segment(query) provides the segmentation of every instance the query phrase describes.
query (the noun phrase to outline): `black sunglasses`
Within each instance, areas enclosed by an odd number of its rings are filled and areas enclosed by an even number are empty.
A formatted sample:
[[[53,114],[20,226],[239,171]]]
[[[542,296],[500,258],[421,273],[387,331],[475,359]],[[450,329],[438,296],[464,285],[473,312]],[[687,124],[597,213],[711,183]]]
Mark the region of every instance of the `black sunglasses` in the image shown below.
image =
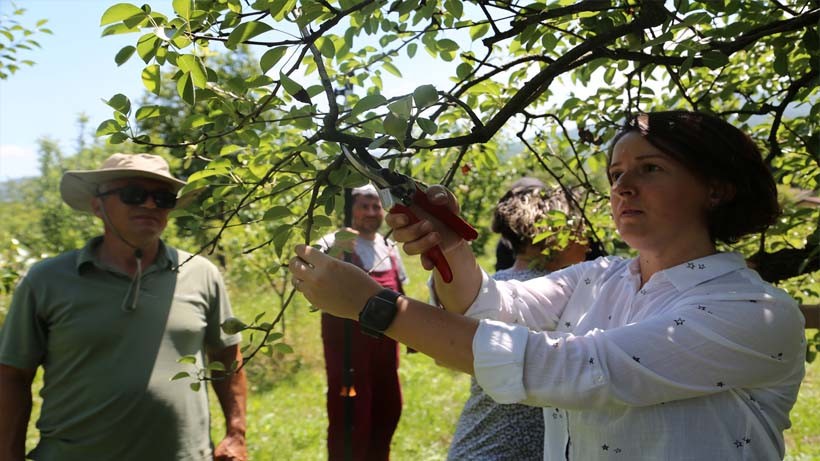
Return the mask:
[[[103,192],[97,194],[97,197],[101,197],[114,194],[117,194],[121,202],[127,205],[141,205],[145,203],[150,196],[152,198],[157,208],[166,209],[172,209],[176,206],[177,198],[176,194],[170,191],[161,189],[151,191],[139,185],[128,185],[123,187],[110,190]]]

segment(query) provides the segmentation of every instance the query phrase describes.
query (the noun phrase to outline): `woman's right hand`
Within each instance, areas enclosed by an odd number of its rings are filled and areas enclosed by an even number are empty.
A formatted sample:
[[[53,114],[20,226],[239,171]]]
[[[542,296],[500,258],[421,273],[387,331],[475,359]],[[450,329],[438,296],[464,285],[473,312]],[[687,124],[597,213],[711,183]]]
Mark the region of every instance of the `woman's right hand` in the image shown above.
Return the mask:
[[[466,242],[463,238],[441,222],[416,206],[411,206],[412,210],[420,221],[414,223],[403,213],[389,213],[384,220],[393,230],[393,240],[403,244],[404,251],[409,255],[420,255],[423,267],[427,270],[431,270],[435,267],[434,262],[424,254],[438,245],[445,254]],[[431,203],[448,207],[454,214],[459,214],[459,206],[454,196],[443,185],[432,185],[425,191]]]

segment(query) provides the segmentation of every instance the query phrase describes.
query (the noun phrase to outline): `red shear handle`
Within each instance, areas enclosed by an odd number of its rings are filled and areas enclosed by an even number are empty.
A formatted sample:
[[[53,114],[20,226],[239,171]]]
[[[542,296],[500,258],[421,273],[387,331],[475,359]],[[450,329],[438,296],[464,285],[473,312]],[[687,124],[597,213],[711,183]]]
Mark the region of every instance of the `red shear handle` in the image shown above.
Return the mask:
[[[478,234],[475,228],[465,221],[459,216],[455,214],[445,205],[437,205],[432,203],[428,198],[426,192],[417,186],[414,194],[412,198],[414,204],[418,206],[440,221],[467,241],[471,241],[476,239]]]
[[[442,278],[445,283],[449,283],[453,280],[453,275],[450,267],[439,245],[424,252],[424,255],[430,259],[438,270]],[[416,223],[420,221],[416,215],[412,212],[410,208],[400,204],[395,204],[390,211],[392,213],[401,213],[408,217],[410,224]]]

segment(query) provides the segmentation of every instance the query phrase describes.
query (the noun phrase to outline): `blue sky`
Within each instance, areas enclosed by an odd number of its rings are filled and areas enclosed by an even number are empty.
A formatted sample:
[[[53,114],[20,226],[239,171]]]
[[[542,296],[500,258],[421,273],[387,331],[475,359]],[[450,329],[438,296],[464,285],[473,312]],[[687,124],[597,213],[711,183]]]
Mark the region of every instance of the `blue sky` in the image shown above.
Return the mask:
[[[26,53],[25,57],[36,62],[35,67],[24,67],[6,80],[0,80],[0,181],[11,178],[37,175],[37,139],[47,136],[58,141],[64,154],[74,154],[79,131],[77,121],[80,112],[90,116],[89,129],[93,133],[99,123],[111,116],[111,110],[100,100],[109,98],[120,91],[135,100],[144,90],[139,75],[143,64],[139,59],[133,59],[119,68],[114,61],[115,53],[125,45],[132,44],[138,36],[133,34],[101,38],[100,17],[107,8],[118,2],[105,0],[18,0],[13,3],[27,11],[24,15],[14,17],[26,26],[32,26],[40,19],[49,19],[47,25],[55,34],[35,36],[43,47]],[[0,4],[0,16],[8,15],[12,10],[12,1],[2,0]]]

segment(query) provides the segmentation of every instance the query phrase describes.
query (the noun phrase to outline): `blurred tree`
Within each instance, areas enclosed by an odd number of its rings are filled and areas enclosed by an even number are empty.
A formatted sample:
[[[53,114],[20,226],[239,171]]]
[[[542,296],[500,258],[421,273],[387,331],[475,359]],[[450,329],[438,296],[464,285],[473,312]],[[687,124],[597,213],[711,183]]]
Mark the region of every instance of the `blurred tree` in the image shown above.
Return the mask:
[[[18,7],[12,2],[3,9],[10,7],[11,12],[0,15],[0,79],[7,79],[19,70],[21,65],[32,66],[36,63],[29,59],[23,59],[21,55],[26,51],[30,51],[34,48],[40,48],[40,44],[31,37],[37,34],[52,34],[51,30],[45,27],[47,20],[43,19],[37,21],[34,27],[24,27],[17,18],[24,15],[26,10]]]

